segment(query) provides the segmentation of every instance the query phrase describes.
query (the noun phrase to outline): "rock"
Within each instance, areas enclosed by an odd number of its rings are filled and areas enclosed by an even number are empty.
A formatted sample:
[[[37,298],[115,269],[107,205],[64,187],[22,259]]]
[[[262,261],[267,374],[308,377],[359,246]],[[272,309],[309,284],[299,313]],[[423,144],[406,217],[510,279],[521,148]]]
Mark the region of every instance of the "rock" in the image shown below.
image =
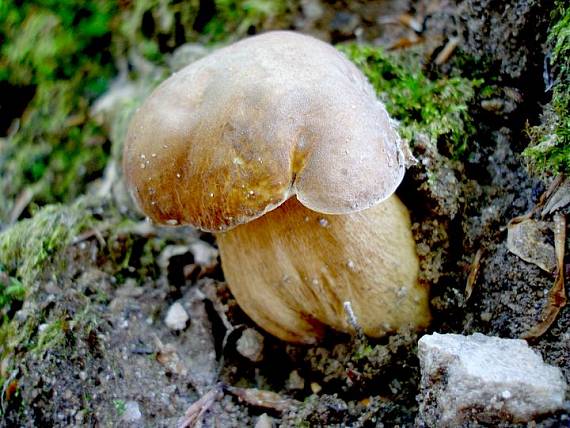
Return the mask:
[[[188,376],[188,369],[185,363],[185,359],[180,358],[175,345],[169,343],[163,344],[160,340],[156,340],[156,344],[158,349],[156,355],[156,360],[162,365],[163,365],[167,372],[173,373],[180,376]]]
[[[500,421],[519,422],[526,422],[539,415],[547,414],[563,408],[566,386],[559,368],[545,364],[539,354],[530,348],[525,341],[516,339],[505,339],[490,337],[477,333],[471,336],[435,333],[431,335],[425,335],[419,340],[418,349],[421,371],[421,393],[419,398],[420,406],[418,421],[418,426],[439,427],[454,427],[473,422],[496,423]]]
[[[263,353],[264,339],[262,335],[254,329],[250,328],[246,328],[243,332],[241,336],[238,340],[236,346],[237,351],[243,356],[247,358],[253,362],[257,362],[261,361],[263,357]]]
[[[142,414],[136,401],[129,401],[125,403],[125,409],[123,414],[121,420],[125,422],[136,422],[142,419]]]
[[[347,37],[352,36],[357,28],[361,22],[359,16],[349,12],[343,11],[338,11],[334,16],[330,24],[331,29],[335,32],[339,32],[342,36]]]
[[[273,419],[265,413],[264,413],[259,416],[255,425],[255,428],[270,428],[274,427]]]
[[[166,325],[172,330],[183,330],[186,326],[189,319],[189,315],[184,308],[181,303],[177,302],[170,306],[168,310],[165,320]]]
[[[305,383],[304,379],[300,376],[297,370],[293,370],[290,374],[288,379],[286,383],[286,388],[289,390],[300,390],[304,389]]]
[[[194,258],[188,246],[184,245],[167,245],[161,252],[157,261],[163,272],[172,283],[172,276],[180,276],[184,265],[193,263]],[[183,279],[179,278],[175,278],[177,279],[183,283]]]
[[[217,259],[219,254],[218,250],[211,245],[205,242],[200,240],[196,240],[189,245],[190,250],[194,257],[194,262],[199,265],[203,266],[206,268],[211,268],[215,267],[218,263]]]
[[[325,12],[321,3],[317,0],[301,0],[301,7],[305,18],[308,22],[312,24],[322,18]]]
[[[193,62],[197,61],[208,54],[212,50],[205,46],[197,43],[186,43],[177,48],[167,60],[168,65],[173,72],[176,72]]]
[[[116,296],[125,298],[132,297],[134,298],[139,297],[144,293],[144,288],[138,285],[134,279],[135,278],[128,278],[122,286],[116,289]]]

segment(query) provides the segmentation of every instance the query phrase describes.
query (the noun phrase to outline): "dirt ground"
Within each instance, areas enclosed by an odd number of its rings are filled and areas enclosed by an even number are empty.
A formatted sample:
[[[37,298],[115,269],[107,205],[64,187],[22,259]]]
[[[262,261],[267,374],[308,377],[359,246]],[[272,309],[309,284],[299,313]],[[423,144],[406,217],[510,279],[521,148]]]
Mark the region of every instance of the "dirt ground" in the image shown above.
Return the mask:
[[[34,292],[13,312],[15,331],[4,337],[7,352],[3,358],[2,426],[94,426],[171,427],[186,419],[188,426],[220,427],[415,426],[418,407],[419,366],[416,354],[417,340],[424,332],[404,332],[375,340],[330,332],[323,343],[313,346],[290,345],[263,332],[239,309],[224,281],[213,236],[188,228],[160,228],[146,222],[127,199],[117,167],[108,167],[105,173],[75,205],[92,219],[34,280]],[[413,152],[420,162],[409,170],[398,193],[410,210],[422,269],[422,280],[431,287],[432,324],[427,332],[480,333],[517,339],[539,322],[556,276],[514,254],[507,246],[508,221],[531,211],[556,177],[545,175],[531,176],[520,153],[525,146],[525,122],[538,123],[545,98],[542,82],[548,8],[544,1],[400,2],[396,1],[342,2],[305,0],[290,26],[336,43],[351,40],[365,41],[392,49],[407,43],[420,52],[425,73],[465,71],[491,80],[499,93],[490,104],[477,97],[470,107],[476,130],[462,161],[417,139]],[[570,311],[563,307],[550,329],[532,344],[548,363],[559,366],[570,385]],[[485,70],[473,70],[452,57],[435,68],[435,56],[457,35],[461,52],[484,58]],[[174,331],[164,321],[170,307],[178,301],[189,316],[184,328]],[[536,427],[570,426],[568,411],[536,419]],[[553,247],[555,212],[544,215],[545,228],[541,240]],[[470,284],[471,294],[467,297],[465,284],[476,266],[479,273]],[[411,17],[422,26],[415,29],[395,16]],[[518,426],[505,420],[500,426]],[[567,215],[568,205],[557,212]],[[63,215],[72,208],[62,206]]]

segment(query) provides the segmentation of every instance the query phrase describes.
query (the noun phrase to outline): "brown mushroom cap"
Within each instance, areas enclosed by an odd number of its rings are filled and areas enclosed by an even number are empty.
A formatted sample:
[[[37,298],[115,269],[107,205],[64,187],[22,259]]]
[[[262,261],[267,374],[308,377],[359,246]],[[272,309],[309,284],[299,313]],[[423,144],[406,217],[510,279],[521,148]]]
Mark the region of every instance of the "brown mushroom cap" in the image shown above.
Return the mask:
[[[174,74],[154,91],[134,116],[128,132],[124,155],[124,169],[129,187],[144,212],[157,223],[188,224],[209,231],[227,230],[254,219],[275,208],[294,195],[307,208],[327,214],[344,214],[369,208],[387,198],[401,182],[405,168],[399,139],[381,102],[377,100],[373,89],[361,72],[333,47],[314,38],[290,32],[272,32],[247,39],[219,50]]]

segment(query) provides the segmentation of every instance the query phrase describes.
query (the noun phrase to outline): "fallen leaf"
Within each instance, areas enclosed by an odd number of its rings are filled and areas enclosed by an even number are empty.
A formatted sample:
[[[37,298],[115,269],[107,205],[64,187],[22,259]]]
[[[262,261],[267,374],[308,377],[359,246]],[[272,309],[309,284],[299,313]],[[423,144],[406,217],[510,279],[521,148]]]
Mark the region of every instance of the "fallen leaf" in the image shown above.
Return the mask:
[[[531,341],[536,339],[543,335],[550,327],[558,316],[560,309],[566,305],[567,301],[565,290],[564,273],[565,275],[564,264],[566,234],[566,220],[563,214],[558,214],[554,216],[555,230],[555,241],[557,265],[557,274],[555,282],[549,293],[547,305],[543,313],[541,321],[526,333],[522,335],[522,338]]]
[[[545,241],[545,231],[549,229],[549,223],[542,221],[537,221],[529,218],[514,222],[510,222],[507,228],[507,247],[509,251],[527,262],[534,264],[549,273],[553,273],[556,267],[556,259],[554,247]]]

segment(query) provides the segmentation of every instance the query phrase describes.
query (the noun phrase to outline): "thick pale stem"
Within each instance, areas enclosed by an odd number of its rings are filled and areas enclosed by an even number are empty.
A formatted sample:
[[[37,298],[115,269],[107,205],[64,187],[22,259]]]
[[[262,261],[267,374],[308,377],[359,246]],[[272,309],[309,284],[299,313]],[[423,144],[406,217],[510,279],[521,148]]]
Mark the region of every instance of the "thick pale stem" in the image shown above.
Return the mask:
[[[358,323],[367,335],[376,337],[403,327],[419,328],[426,326],[430,319],[427,290],[418,284],[418,262],[407,208],[393,195],[381,204],[363,211],[346,215],[324,215],[307,209],[294,198],[258,219],[217,236],[222,259],[222,266],[230,288],[243,310],[264,329],[282,339],[294,342],[311,343],[323,336],[325,325],[346,333],[354,331],[343,308],[344,302],[349,301]]]

